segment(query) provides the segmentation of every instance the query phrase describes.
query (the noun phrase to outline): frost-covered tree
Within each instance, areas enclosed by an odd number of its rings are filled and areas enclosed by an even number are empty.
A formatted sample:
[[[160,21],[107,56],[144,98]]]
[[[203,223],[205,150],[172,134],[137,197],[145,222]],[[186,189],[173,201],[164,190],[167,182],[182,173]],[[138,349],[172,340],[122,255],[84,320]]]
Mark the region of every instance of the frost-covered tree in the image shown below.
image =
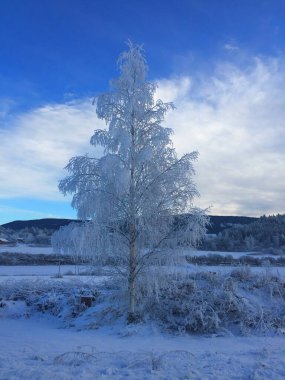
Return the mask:
[[[194,172],[193,163],[197,158],[197,152],[186,154],[178,158],[171,140],[172,130],[161,125],[167,112],[174,108],[173,104],[155,100],[156,84],[147,81],[148,68],[141,47],[129,43],[127,52],[122,53],[118,61],[120,76],[111,82],[111,91],[98,96],[94,101],[98,118],[105,120],[107,126],[106,130],[96,130],[90,141],[92,146],[103,146],[104,152],[101,158],[93,158],[88,155],[72,158],[66,168],[70,175],[61,181],[59,187],[64,194],[74,194],[72,204],[77,211],[79,218],[91,221],[86,225],[73,227],[82,237],[80,245],[85,255],[92,255],[100,263],[112,262],[115,268],[127,279],[129,304],[129,321],[133,318],[136,312],[136,303],[139,298],[138,289],[139,279],[153,268],[176,260],[183,245],[194,246],[204,236],[207,219],[203,211],[193,207],[193,200],[198,193],[192,179]],[[60,232],[56,239],[60,240]],[[184,213],[183,217],[176,216]]]

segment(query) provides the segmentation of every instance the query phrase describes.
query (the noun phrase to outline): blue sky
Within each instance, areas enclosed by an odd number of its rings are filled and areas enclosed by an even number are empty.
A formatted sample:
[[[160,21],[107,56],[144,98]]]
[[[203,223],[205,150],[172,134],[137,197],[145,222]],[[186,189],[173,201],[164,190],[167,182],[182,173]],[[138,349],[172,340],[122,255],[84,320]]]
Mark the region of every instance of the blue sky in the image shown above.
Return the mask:
[[[284,103],[285,55],[285,1],[239,0],[122,1],[67,0],[0,0],[0,135],[2,143],[0,154],[0,224],[13,220],[47,217],[76,217],[69,204],[70,200],[58,193],[57,182],[64,174],[63,168],[71,156],[84,153],[89,149],[88,142],[93,130],[101,126],[90,103],[92,96],[108,89],[108,81],[117,75],[116,60],[121,51],[125,49],[125,40],[130,39],[144,46],[150,70],[149,78],[159,83],[158,95],[164,100],[173,100],[178,108],[166,120],[166,125],[174,129],[174,142],[179,153],[198,149],[200,153],[196,181],[201,194],[198,204],[202,207],[212,206],[212,214],[260,215],[285,211],[285,204],[283,199],[285,159],[284,153],[285,123]]]

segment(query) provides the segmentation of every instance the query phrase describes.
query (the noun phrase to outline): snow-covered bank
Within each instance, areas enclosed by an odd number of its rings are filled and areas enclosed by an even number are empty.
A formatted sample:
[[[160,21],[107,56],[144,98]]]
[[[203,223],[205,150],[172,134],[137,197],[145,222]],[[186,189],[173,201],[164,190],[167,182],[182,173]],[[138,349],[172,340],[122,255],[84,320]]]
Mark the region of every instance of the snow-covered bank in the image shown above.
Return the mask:
[[[35,265],[31,266],[25,265],[18,265],[14,266],[12,265],[6,266],[0,266],[0,277],[11,276],[54,276],[58,274],[59,270],[59,265]],[[90,272],[91,270],[89,266],[62,265],[60,268],[60,273],[63,275],[69,275],[82,274]]]
[[[0,366],[0,379],[13,380],[40,379],[44,380],[99,379],[169,380],[184,379],[226,380],[231,379],[280,380],[285,378],[285,330],[282,320],[284,313],[284,277],[277,274],[284,268],[252,268],[214,267],[187,265],[184,273],[190,273],[195,281],[176,289],[178,293],[171,292],[171,303],[165,299],[161,315],[178,321],[176,312],[181,313],[181,319],[192,319],[196,316],[191,314],[194,307],[205,315],[204,323],[212,317],[213,307],[222,320],[221,329],[201,335],[171,333],[166,330],[167,324],[163,325],[160,320],[148,319],[143,323],[128,327],[120,316],[117,321],[112,319],[112,314],[105,320],[95,326],[96,318],[100,316],[100,310],[107,311],[109,306],[118,307],[108,301],[109,283],[104,283],[108,278],[98,272],[98,276],[73,276],[75,266],[61,266],[61,274],[70,273],[60,279],[51,277],[58,273],[58,266],[10,266],[0,267]],[[84,289],[98,291],[99,296],[91,308],[78,309],[74,302],[76,298]],[[249,324],[248,334],[259,334],[259,336],[240,336],[235,330],[243,316]],[[272,328],[278,321],[279,325],[277,335]],[[256,323],[256,331],[250,326]],[[280,314],[281,320],[275,319]],[[260,272],[260,278],[255,277]]]
[[[54,249],[50,246],[40,246],[24,244],[17,244],[15,245],[4,245],[0,246],[0,253],[8,252],[9,253],[14,253],[33,254],[52,254]]]
[[[245,380],[252,379],[280,380],[285,378],[285,337],[218,337],[211,338],[187,336],[172,336],[159,333],[155,329],[139,332],[131,336],[120,335],[120,331],[106,330],[102,329],[95,331],[76,331],[72,329],[61,329],[58,321],[47,319],[1,319],[0,328],[1,341],[6,343],[0,345],[0,379],[7,379],[52,379],[57,380],[81,378],[86,379],[132,379],[136,380],[145,379],[198,379],[220,380],[233,379]]]
[[[45,276],[56,276],[59,271],[59,265],[10,265],[0,266],[0,281],[1,281],[8,276],[12,278],[13,276],[15,280],[20,276],[24,277],[27,276],[38,276],[36,277]],[[239,268],[241,267],[223,266],[217,266],[195,265],[189,264],[184,267],[184,271],[194,273],[203,271],[207,271],[214,272],[220,274],[229,273],[235,268]],[[65,276],[66,274],[67,276],[79,274],[81,279],[85,273],[87,275],[93,272],[95,267],[82,265],[78,266],[72,265],[60,265],[60,273]],[[269,272],[275,275],[280,275],[285,277],[285,267],[273,267],[248,267],[252,273],[265,274]],[[106,272],[110,271],[110,268],[106,267],[101,269],[97,269],[98,273],[102,272]]]

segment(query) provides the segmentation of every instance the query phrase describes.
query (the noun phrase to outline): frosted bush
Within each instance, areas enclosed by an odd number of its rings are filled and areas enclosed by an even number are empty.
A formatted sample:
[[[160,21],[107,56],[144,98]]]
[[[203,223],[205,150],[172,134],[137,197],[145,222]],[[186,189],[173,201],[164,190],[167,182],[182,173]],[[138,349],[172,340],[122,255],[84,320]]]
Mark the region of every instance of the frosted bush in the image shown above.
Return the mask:
[[[42,312],[51,314],[55,316],[63,316],[67,318],[73,318],[86,309],[84,305],[80,303],[80,297],[87,294],[92,296],[95,300],[99,295],[99,291],[95,289],[93,285],[79,282],[67,283],[51,281],[37,280],[21,280],[23,281],[0,283],[0,291],[1,297],[0,301],[5,304],[6,301],[12,302],[10,301],[24,302],[29,309],[29,313],[38,312]]]
[[[177,332],[200,333],[218,333],[226,330],[240,334],[247,334],[253,332],[261,333],[280,329],[285,326],[285,304],[284,300],[285,292],[285,281],[281,279],[252,275],[246,267],[232,272],[231,276],[224,276],[213,273],[205,272],[174,279],[169,276],[169,285],[163,288],[158,303],[154,299],[147,307],[150,317],[160,321],[166,329]]]
[[[252,277],[252,273],[250,267],[246,266],[242,266],[242,267],[237,268],[232,271],[231,274],[232,277],[235,278],[240,281],[244,281],[248,280]]]
[[[136,299],[139,306],[136,317],[142,324],[150,320],[159,324],[162,329],[177,333],[214,334],[241,334],[282,332],[285,328],[285,280],[278,276],[274,275],[268,270],[261,274],[253,274],[246,268],[238,268],[231,273],[223,275],[213,272],[185,273],[169,272],[162,281],[154,266],[152,273],[148,272],[142,281],[138,283],[140,298]],[[76,325],[78,318],[81,328],[83,319],[86,328],[97,328],[118,323],[127,323],[126,302],[126,283],[115,278],[95,289],[93,283],[71,282],[67,283],[54,281],[23,281],[0,283],[1,305],[1,315],[5,316],[5,309],[7,304],[13,302],[20,302],[26,306],[24,315],[30,315],[37,312],[46,313],[62,318],[66,322]],[[89,309],[79,301],[81,295],[92,295],[95,299],[93,307]]]

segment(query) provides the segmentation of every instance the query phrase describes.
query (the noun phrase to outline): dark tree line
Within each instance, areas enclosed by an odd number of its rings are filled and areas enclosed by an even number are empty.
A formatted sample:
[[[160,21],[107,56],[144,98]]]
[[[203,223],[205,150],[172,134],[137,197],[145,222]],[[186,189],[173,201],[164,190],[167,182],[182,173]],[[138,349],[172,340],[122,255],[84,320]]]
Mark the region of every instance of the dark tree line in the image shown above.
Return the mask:
[[[285,252],[285,215],[281,215],[277,215],[267,216],[263,216],[254,222],[246,225],[235,226],[230,228],[228,228],[221,232],[214,238],[205,240],[202,246],[203,249],[229,251],[244,251],[261,250],[266,249],[271,251],[271,253],[281,253]]]

